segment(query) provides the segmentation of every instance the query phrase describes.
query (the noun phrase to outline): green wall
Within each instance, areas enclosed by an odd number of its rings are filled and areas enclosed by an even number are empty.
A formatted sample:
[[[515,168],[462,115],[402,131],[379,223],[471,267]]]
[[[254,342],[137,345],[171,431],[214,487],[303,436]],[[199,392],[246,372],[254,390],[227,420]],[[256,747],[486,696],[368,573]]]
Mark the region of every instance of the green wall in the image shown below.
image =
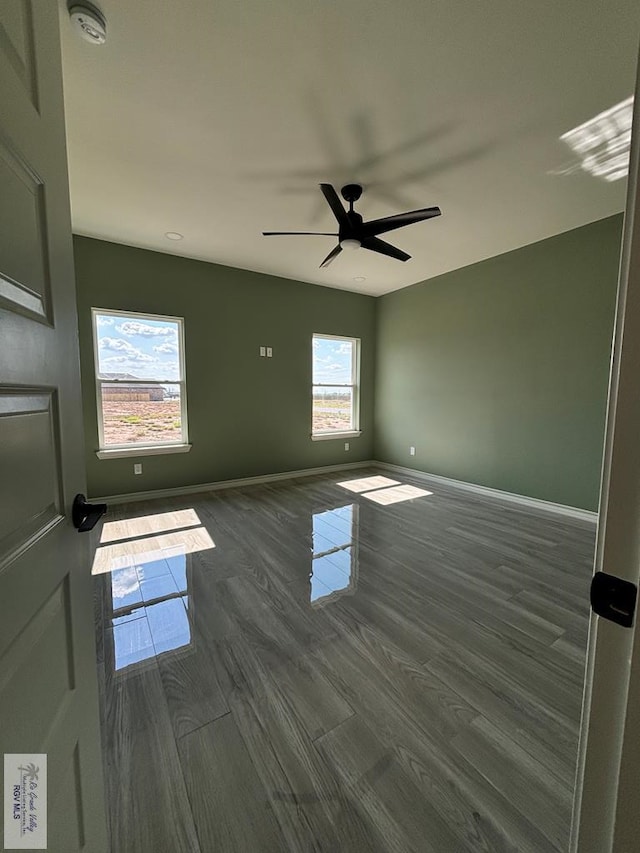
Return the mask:
[[[609,362],[623,216],[615,216],[407,288],[379,299],[81,237],[74,237],[89,491],[91,495],[125,493],[196,484],[375,458],[472,483],[592,510],[597,508]],[[134,458],[98,460],[90,307],[184,316],[191,453],[142,458],[144,475],[133,476]],[[361,438],[350,439],[351,450],[345,453],[342,441],[310,441],[310,342],[313,331],[362,338]],[[274,347],[274,359],[259,358],[260,344]],[[418,448],[416,457],[409,456],[410,444]]]
[[[74,237],[75,250],[88,486],[90,495],[107,495],[174,487],[371,459],[373,448],[373,415],[375,298],[81,237]],[[98,444],[90,307],[184,316],[189,435],[193,448],[188,454],[100,460],[95,455]],[[349,439],[351,450],[345,453],[343,440],[311,441],[311,337],[314,332],[361,337],[361,437]],[[260,344],[273,346],[273,359],[258,356]],[[143,462],[143,475],[133,476],[134,461]]]
[[[375,458],[472,483],[591,510],[597,509],[611,340],[613,326],[622,223],[621,214],[387,295],[378,301],[377,324]],[[416,457],[409,456],[409,445],[416,446]]]

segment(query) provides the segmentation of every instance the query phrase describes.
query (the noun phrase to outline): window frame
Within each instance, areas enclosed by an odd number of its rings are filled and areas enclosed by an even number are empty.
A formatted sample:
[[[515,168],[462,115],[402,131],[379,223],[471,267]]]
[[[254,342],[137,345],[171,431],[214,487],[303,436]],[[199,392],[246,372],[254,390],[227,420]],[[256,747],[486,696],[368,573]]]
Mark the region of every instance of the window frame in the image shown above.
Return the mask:
[[[361,339],[356,337],[321,333],[312,333],[311,357],[311,431],[310,436],[312,441],[336,439],[351,437],[357,437],[361,435],[360,422],[360,365]],[[313,378],[313,368],[314,350],[313,343],[316,338],[335,341],[347,341],[353,343],[352,374],[350,383],[314,383]],[[334,430],[321,432],[313,430],[313,405],[314,391],[315,387],[322,388],[348,387],[352,389],[351,414],[351,428],[347,430]]]
[[[184,341],[184,318],[175,316],[92,307],[91,311],[97,420],[98,434],[98,449],[95,454],[99,459],[118,458],[130,456],[141,456],[188,452],[191,448],[188,437],[186,378],[186,365]],[[179,380],[136,379],[132,380],[100,380],[97,326],[97,318],[100,314],[130,319],[160,321],[175,323],[178,327],[178,363],[180,374]],[[179,441],[149,442],[145,444],[133,444],[105,445],[104,436],[102,402],[102,386],[120,383],[131,385],[172,385],[180,387],[181,437]]]

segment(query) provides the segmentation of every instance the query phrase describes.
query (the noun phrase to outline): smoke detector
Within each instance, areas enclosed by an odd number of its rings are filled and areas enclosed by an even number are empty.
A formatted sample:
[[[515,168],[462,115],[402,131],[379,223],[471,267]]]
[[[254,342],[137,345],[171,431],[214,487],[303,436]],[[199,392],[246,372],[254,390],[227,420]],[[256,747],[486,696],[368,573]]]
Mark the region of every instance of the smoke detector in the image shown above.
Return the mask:
[[[106,20],[100,11],[94,6],[88,3],[70,5],[69,10],[70,18],[74,27],[81,37],[92,44],[100,45],[106,43]]]

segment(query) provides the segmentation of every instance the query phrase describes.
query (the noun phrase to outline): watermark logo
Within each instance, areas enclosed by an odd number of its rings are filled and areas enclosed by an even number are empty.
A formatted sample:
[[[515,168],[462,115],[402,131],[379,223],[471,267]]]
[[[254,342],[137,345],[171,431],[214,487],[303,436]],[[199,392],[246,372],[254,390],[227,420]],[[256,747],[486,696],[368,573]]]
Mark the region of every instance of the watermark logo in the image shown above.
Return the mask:
[[[26,778],[33,782],[38,780],[39,767],[37,767],[32,762],[25,767],[20,765],[18,769],[24,773]]]
[[[47,849],[47,754],[4,754],[4,846],[5,850]]]

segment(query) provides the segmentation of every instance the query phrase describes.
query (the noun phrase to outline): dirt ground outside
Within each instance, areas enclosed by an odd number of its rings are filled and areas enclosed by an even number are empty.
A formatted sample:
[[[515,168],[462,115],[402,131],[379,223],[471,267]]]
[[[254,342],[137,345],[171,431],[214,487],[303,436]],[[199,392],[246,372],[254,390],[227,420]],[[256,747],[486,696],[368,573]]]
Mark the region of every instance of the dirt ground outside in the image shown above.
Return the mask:
[[[135,443],[143,444],[176,441],[180,441],[182,436],[180,400],[175,399],[158,401],[103,401],[103,426],[105,446]]]
[[[105,446],[129,444],[145,444],[162,442],[181,441],[181,415],[179,399],[158,401],[127,401],[123,400],[103,402],[103,430]],[[349,398],[313,398],[313,432],[350,430],[351,426],[351,403]]]
[[[341,431],[351,430],[351,402],[349,397],[334,398],[314,397],[313,402],[313,421],[312,428],[313,432],[321,432],[334,430]]]

